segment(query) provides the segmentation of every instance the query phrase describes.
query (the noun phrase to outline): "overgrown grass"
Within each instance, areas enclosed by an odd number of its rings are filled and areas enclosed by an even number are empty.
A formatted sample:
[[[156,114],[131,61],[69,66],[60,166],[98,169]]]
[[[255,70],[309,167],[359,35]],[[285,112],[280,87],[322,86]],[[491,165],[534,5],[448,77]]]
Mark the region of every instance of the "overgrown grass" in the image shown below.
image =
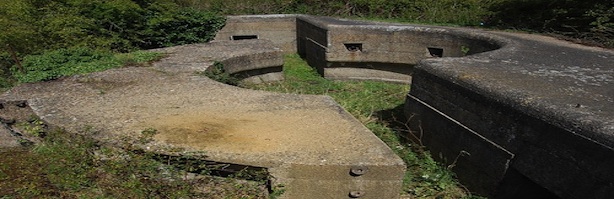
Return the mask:
[[[156,154],[138,152],[104,146],[89,137],[57,130],[48,132],[42,142],[29,149],[0,149],[0,194],[1,198],[138,198],[267,198],[266,189],[263,188],[266,182],[262,181],[256,182],[241,181],[233,178],[224,178],[205,175],[194,175],[180,169],[181,165],[174,165],[166,161],[161,162]],[[183,164],[197,164],[197,162],[187,163]]]
[[[324,94],[329,95],[380,138],[407,163],[407,171],[404,180],[403,192],[417,198],[454,198],[473,197],[458,182],[451,171],[444,165],[437,163],[423,147],[404,138],[408,136],[402,109],[406,95],[409,90],[409,85],[405,85],[371,81],[332,81],[323,78],[297,55],[286,55],[284,67],[285,81],[252,85],[241,85],[248,88],[287,93],[308,94]]]

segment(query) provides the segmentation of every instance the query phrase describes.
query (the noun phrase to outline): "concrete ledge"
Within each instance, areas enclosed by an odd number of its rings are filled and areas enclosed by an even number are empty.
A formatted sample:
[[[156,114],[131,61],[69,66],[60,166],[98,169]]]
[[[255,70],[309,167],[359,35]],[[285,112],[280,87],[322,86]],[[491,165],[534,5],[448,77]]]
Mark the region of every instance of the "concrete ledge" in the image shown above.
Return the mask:
[[[254,83],[277,81],[283,80],[283,74],[282,70],[283,64],[283,55],[281,50],[269,40],[239,40],[237,41],[215,42],[204,44],[196,44],[157,49],[151,50],[157,52],[162,52],[170,55],[160,62],[154,63],[154,68],[169,72],[202,72],[212,69],[208,67],[215,61],[222,63],[225,71],[226,72],[247,82]]]

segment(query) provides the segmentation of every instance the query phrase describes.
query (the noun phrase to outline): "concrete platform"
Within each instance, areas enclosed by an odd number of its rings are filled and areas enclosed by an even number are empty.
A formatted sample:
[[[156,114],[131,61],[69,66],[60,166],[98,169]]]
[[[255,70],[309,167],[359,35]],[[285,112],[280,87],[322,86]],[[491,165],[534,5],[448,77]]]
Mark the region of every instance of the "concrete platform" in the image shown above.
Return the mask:
[[[227,163],[267,168],[275,183],[286,186],[285,198],[348,198],[350,192],[362,194],[362,198],[398,198],[406,165],[381,141],[328,96],[292,95],[243,89],[217,82],[194,73],[204,70],[216,60],[222,61],[246,55],[254,55],[280,50],[275,48],[266,48],[266,41],[239,41],[235,42],[190,45],[157,50],[171,53],[168,57],[150,67],[115,69],[97,73],[70,77],[54,81],[18,86],[0,96],[3,101],[27,100],[29,106],[42,119],[52,125],[64,128],[69,131],[89,134],[107,142],[121,144],[122,137],[129,136],[136,137],[144,130],[152,128],[158,131],[153,142],[142,147],[147,150],[170,155],[204,155],[206,160]],[[251,59],[252,66],[258,65],[255,59]]]

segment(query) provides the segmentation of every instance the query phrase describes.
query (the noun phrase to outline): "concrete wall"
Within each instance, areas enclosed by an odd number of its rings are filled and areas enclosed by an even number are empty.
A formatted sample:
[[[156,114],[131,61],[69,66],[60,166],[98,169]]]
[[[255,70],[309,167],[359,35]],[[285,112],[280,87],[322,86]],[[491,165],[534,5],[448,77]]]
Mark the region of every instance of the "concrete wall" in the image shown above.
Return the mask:
[[[366,25],[369,22],[351,21],[322,17],[301,16],[297,20],[297,32],[298,51],[301,56],[306,59],[311,66],[316,68],[320,74],[329,79],[343,79],[376,80],[405,83],[410,83],[413,66],[423,59],[439,57],[459,57],[497,49],[501,46],[497,42],[462,32],[441,28],[432,27],[412,26]]]
[[[245,37],[254,36],[258,39],[263,39],[271,41],[286,53],[296,53],[296,15],[247,15],[245,16],[231,16],[227,17],[226,26],[219,31],[214,40],[215,41],[226,41],[236,39],[241,39],[241,37]]]
[[[299,17],[297,20],[297,51],[300,56],[307,61],[309,65],[315,68],[320,74],[324,74],[324,70],[327,64],[326,55],[328,48],[328,31],[325,24],[317,23],[312,23],[309,18],[303,17]]]
[[[467,33],[438,27],[373,25],[366,22],[343,20],[332,18],[301,15],[251,15],[247,16],[228,16],[227,24],[216,36],[215,41],[231,40],[235,37],[240,37],[270,40],[276,45],[280,47],[284,53],[298,53],[302,57],[323,76],[330,79],[376,80],[405,83],[410,83],[413,66],[423,59],[438,57],[458,57],[493,50],[501,46],[494,41],[477,37]]]

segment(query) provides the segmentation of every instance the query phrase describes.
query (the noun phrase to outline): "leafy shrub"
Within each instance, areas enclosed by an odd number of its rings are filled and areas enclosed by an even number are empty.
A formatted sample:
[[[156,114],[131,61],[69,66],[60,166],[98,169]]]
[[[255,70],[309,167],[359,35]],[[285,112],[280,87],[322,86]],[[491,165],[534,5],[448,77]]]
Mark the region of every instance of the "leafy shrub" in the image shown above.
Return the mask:
[[[129,52],[140,49],[146,49],[201,42],[207,42],[213,39],[217,31],[224,26],[225,18],[211,13],[187,8],[182,8],[171,0],[2,0],[0,4],[0,27],[9,27],[0,32],[0,88],[10,87],[12,78],[22,82],[33,82],[54,79],[62,76],[103,70],[121,65],[112,55],[103,51],[122,52]],[[101,49],[102,51],[95,51],[90,49]]]
[[[382,19],[389,19],[414,22],[441,23],[445,23],[461,25],[477,25],[485,18],[492,13],[489,9],[493,3],[501,0],[439,0],[435,1],[429,0],[349,0],[341,1],[319,0],[213,0],[201,1],[177,0],[178,4],[205,10],[213,10],[223,14],[231,15],[244,14],[265,14],[294,13],[318,15],[349,17],[362,17]]]
[[[62,49],[51,51],[38,55],[31,55],[24,57],[22,64],[23,71],[16,67],[12,68],[14,76],[21,82],[33,82],[50,80],[69,75],[107,69],[120,64],[112,59],[112,54],[94,50],[87,48],[72,48],[70,49]],[[95,65],[91,62],[102,63]]]
[[[46,52],[39,55],[29,55],[23,58],[22,69],[16,66],[11,68],[14,76],[18,81],[23,83],[30,82],[46,81],[72,75],[95,72],[120,67],[124,65],[150,61],[160,57],[158,53],[144,52],[138,52],[127,54],[113,54],[107,51],[95,50],[89,48],[79,47],[78,48],[60,49]]]
[[[493,25],[505,28],[509,28],[541,32],[554,33],[575,38],[593,40],[604,46],[614,47],[614,22],[611,21],[614,16],[614,6],[611,1],[589,0],[585,1],[573,0],[504,0],[499,3],[493,5],[491,9],[498,12],[491,18]]]
[[[143,48],[153,48],[164,47],[194,43],[200,43],[207,42],[213,39],[217,31],[211,31],[221,29],[225,23],[225,18],[206,12],[199,11],[192,9],[181,9],[181,10],[161,14],[150,19],[147,23],[147,27],[144,32],[145,42],[140,46]]]
[[[215,33],[222,27],[225,21],[222,17],[206,12],[180,7],[171,0],[43,0],[2,0],[0,4],[0,27],[11,27],[0,32],[0,53],[8,51],[8,47],[12,48],[20,56],[39,53],[50,50],[80,46],[86,46],[92,48],[99,48],[121,52],[127,52],[142,48],[151,48],[189,43],[210,41]]]

